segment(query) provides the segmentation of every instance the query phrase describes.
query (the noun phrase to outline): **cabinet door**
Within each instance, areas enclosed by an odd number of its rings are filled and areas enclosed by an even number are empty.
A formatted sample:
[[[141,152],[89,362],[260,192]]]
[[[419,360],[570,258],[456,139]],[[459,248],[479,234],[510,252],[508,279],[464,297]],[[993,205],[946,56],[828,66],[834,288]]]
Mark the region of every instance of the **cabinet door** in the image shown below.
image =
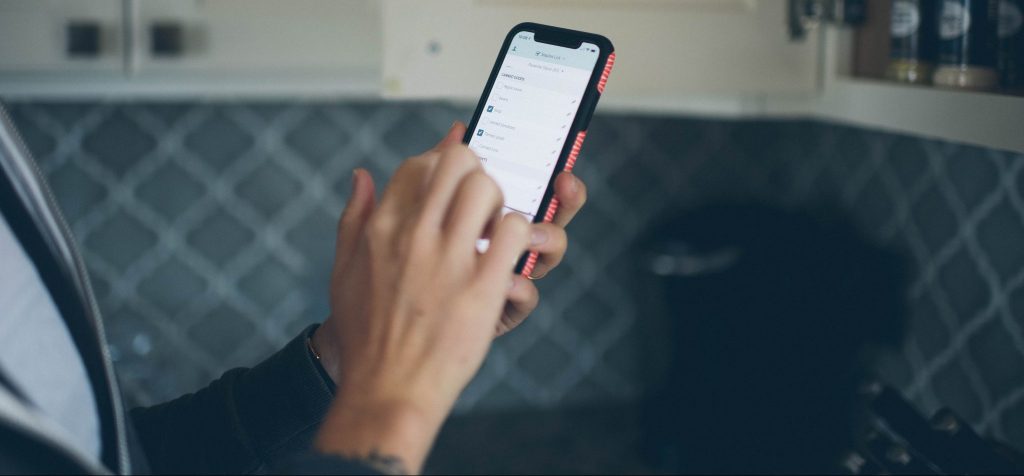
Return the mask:
[[[790,42],[786,26],[786,0],[442,0],[433,1],[383,0],[384,43],[383,86],[385,94],[398,97],[437,97],[475,99],[480,93],[503,38],[511,27],[524,20],[594,32],[607,36],[616,45],[616,64],[607,88],[611,101],[653,100],[698,94],[724,97],[778,95],[801,95],[815,91],[817,83],[818,40],[812,37],[800,42]]]
[[[235,80],[270,81],[283,78],[305,78],[325,81],[331,76],[337,81],[372,80],[375,85],[379,79],[380,36],[379,5],[373,0],[146,0],[140,2],[135,29],[139,47],[136,58],[139,78],[226,79]],[[177,52],[156,53],[153,49],[153,27],[163,25],[177,30],[179,48]]]
[[[121,0],[1,0],[0,5],[0,72],[6,76],[47,72],[70,73],[91,73],[103,75],[120,75],[123,63],[123,42],[121,19]],[[85,38],[79,37],[81,43],[94,43],[88,49],[94,51],[71,54],[68,49],[69,27],[73,24],[83,29]]]

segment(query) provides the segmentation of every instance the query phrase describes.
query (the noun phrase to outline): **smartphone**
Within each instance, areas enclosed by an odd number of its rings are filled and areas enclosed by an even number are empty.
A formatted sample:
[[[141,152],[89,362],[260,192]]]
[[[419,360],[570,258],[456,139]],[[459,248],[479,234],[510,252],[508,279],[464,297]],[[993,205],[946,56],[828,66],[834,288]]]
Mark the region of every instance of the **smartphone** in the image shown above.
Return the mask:
[[[533,23],[522,23],[511,29],[504,41],[463,140],[481,160],[486,171],[498,184],[504,194],[504,213],[518,213],[535,223],[552,220],[559,205],[554,193],[554,182],[560,172],[572,169],[584,140],[589,122],[603,91],[615,59],[614,47],[608,39],[600,35]],[[518,261],[515,271],[529,277],[538,257],[528,252]],[[484,251],[488,243],[482,239],[476,246]]]

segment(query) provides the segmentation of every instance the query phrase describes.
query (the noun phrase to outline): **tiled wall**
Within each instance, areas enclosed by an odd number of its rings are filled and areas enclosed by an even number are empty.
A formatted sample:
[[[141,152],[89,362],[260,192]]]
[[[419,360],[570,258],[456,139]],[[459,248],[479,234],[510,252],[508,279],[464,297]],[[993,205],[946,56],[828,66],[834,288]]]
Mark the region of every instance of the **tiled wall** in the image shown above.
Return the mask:
[[[831,199],[845,205],[870,234],[910,251],[918,271],[910,292],[913,312],[909,339],[901,355],[891,357],[882,372],[928,412],[948,404],[985,432],[1024,446],[1024,156],[821,123],[801,121],[729,121],[602,115],[595,118],[577,172],[590,186],[590,202],[571,227],[571,245],[565,264],[541,283],[543,301],[528,325],[501,339],[459,405],[459,411],[542,407],[627,400],[639,394],[638,304],[629,292],[628,249],[654,215],[668,206],[721,197],[746,197],[791,206]],[[467,119],[470,111],[441,104],[353,102],[349,103],[223,103],[143,104],[13,103],[11,113],[49,178],[87,255],[126,389],[136,403],[156,402],[196,388],[230,366],[253,363],[308,324],[326,317],[327,282],[335,221],[344,203],[352,167],[368,167],[381,184],[404,157],[429,147],[454,119]]]

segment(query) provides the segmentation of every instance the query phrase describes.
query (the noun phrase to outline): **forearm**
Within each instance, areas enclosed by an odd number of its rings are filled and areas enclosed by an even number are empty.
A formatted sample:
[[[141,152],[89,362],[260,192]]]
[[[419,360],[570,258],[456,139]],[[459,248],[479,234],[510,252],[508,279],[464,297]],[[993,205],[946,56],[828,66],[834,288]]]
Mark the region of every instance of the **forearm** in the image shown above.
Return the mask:
[[[305,347],[305,333],[288,344],[283,349],[252,369],[234,369],[200,391],[154,407],[132,410],[132,417],[147,457],[156,472],[223,472],[244,473],[275,466],[292,456],[309,450],[316,428],[323,419],[333,397],[333,385],[321,378]]]

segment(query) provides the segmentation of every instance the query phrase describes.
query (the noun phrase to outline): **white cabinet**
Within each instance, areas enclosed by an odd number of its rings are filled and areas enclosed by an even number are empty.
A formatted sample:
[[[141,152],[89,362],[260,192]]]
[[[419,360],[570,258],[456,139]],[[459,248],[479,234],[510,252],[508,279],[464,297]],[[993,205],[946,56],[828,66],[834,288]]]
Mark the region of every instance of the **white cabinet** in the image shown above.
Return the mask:
[[[227,87],[237,87],[240,83],[252,87],[262,82],[272,88],[274,82],[321,81],[339,88],[346,84],[361,86],[366,94],[376,91],[381,43],[377,2],[367,0],[236,0],[146,0],[138,3],[137,19],[132,22],[141,47],[137,54],[134,73],[139,81],[203,82],[207,85],[219,81]],[[154,54],[151,48],[155,25],[180,26],[183,46],[179,55]]]
[[[0,0],[0,72],[3,76],[42,74],[50,73],[116,75],[120,72],[123,60],[122,5],[121,0]],[[91,28],[95,38],[95,54],[73,56],[68,52],[69,28],[74,25]]]
[[[0,96],[149,97],[198,96],[316,96],[375,95],[379,89],[381,47],[379,3],[372,0],[55,0],[0,0]],[[79,18],[96,20],[102,27],[103,47],[100,56],[71,58],[66,53],[66,24]],[[155,51],[155,27],[169,27],[171,51]],[[104,71],[103,76],[79,74],[83,71]]]
[[[816,36],[800,43],[789,40],[786,24],[786,0],[441,0],[431,1],[383,0],[383,83],[385,95],[396,97],[437,97],[474,100],[483,86],[505,34],[520,21],[532,21],[599,33],[608,37],[616,46],[616,65],[601,105],[665,105],[687,98],[724,98],[809,95],[817,90],[819,47]]]
[[[812,32],[803,41],[791,41],[787,24],[788,0],[31,0],[0,0],[0,97],[103,97],[192,98],[196,97],[291,98],[382,97],[404,99],[444,99],[471,105],[479,96],[506,31],[521,21],[534,21],[604,34],[616,44],[617,60],[599,110],[740,117],[779,116],[826,119],[913,134],[1024,152],[1024,97],[909,87],[850,75],[853,46],[852,29],[829,26]],[[95,55],[68,56],[68,24],[91,24],[98,33]],[[867,39],[886,49],[878,31],[887,32],[886,0],[869,0]],[[171,54],[154,51],[154,26],[169,26],[177,32]],[[873,58],[884,67],[885,51]]]

